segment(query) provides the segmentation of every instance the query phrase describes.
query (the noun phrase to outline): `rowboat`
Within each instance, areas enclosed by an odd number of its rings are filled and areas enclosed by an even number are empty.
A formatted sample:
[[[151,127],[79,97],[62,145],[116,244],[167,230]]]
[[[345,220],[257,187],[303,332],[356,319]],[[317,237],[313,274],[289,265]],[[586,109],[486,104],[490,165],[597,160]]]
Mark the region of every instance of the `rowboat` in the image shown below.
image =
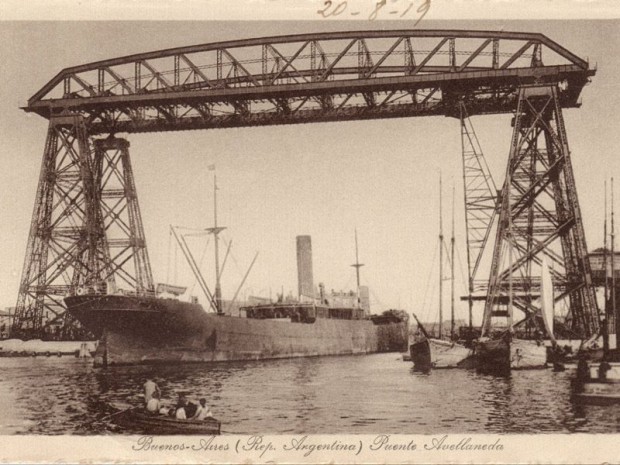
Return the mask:
[[[221,424],[217,419],[210,417],[203,420],[183,420],[159,414],[155,414],[149,413],[140,408],[132,408],[119,413],[115,418],[115,423],[131,432],[146,434],[171,435],[219,435]]]

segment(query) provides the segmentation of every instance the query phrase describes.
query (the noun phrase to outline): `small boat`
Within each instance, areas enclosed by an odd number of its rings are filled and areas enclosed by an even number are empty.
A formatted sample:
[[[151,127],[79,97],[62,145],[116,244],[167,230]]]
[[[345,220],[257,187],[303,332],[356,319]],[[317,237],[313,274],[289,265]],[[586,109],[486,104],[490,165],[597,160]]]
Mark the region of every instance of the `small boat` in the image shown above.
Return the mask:
[[[457,342],[431,338],[417,318],[415,314],[413,314],[423,335],[410,344],[410,359],[414,365],[414,371],[427,372],[432,368],[438,369],[455,368],[474,368],[473,350]]]
[[[519,339],[513,338],[510,330],[507,330],[500,335],[492,338],[481,338],[475,345],[475,353],[478,370],[484,373],[508,373],[512,370],[537,369],[547,368],[547,348],[542,341]]]
[[[475,349],[479,371],[487,373],[508,373],[512,370],[535,369],[547,368],[549,359],[548,352],[558,351],[558,345],[553,333],[554,311],[554,301],[552,277],[545,257],[543,257],[541,267],[541,305],[540,312],[544,325],[545,331],[551,343],[551,350],[549,351],[542,340],[521,339],[512,337],[514,329],[511,325],[507,330],[491,338],[481,338],[476,345]],[[512,315],[512,298],[510,298],[508,314]],[[560,361],[553,359],[554,365],[560,365]]]
[[[542,341],[516,338],[512,340],[510,348],[510,366],[512,370],[533,369],[540,369],[548,367],[547,358],[547,348]]]
[[[473,353],[471,349],[457,342],[435,339],[430,339],[429,342],[431,349],[431,363],[434,368],[473,368]]]
[[[500,374],[509,373],[511,366],[511,331],[506,331],[497,337],[491,338],[480,338],[475,344],[474,349],[476,360],[478,370],[484,373]]]
[[[440,179],[440,207],[439,230],[439,250],[440,254],[439,279],[439,338],[431,337],[418,319],[415,314],[413,315],[422,334],[412,341],[409,348],[411,359],[414,365],[414,371],[427,372],[432,368],[438,369],[453,368],[473,368],[473,350],[456,341],[456,334],[454,330],[454,265],[455,261],[454,252],[454,208],[453,206],[452,221],[451,252],[450,260],[451,270],[451,332],[448,339],[442,339],[443,311],[442,307],[443,287],[443,252],[444,246],[443,225],[441,211],[442,196],[441,189],[441,176]]]
[[[423,327],[417,319],[416,315],[412,314],[418,323],[418,326],[424,335],[421,339],[414,340],[410,345],[410,359],[413,363],[414,367],[414,371],[428,373],[432,367],[431,356],[431,352],[428,335]]]
[[[115,416],[115,423],[124,428],[132,432],[138,432],[144,434],[173,435],[220,435],[221,422],[214,418],[210,417],[203,420],[182,420],[159,414],[152,414],[147,412],[141,408],[131,408],[121,412]]]

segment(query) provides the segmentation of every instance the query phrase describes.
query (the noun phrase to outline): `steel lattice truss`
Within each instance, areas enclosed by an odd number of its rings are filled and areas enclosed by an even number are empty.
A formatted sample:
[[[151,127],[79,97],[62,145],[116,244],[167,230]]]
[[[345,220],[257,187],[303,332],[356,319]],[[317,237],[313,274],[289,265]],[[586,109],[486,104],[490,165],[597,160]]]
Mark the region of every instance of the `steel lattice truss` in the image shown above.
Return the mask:
[[[100,187],[100,197],[99,202],[103,235],[107,242],[99,258],[104,264],[106,272],[91,281],[104,281],[112,291],[118,287],[116,279],[122,282],[120,288],[129,288],[140,294],[154,291],[153,281],[136,189],[129,153],[129,142],[124,139],[110,137],[94,140],[96,167],[96,185]]]
[[[544,255],[550,264],[555,288],[560,293],[555,296],[556,301],[567,299],[569,303],[569,320],[572,331],[581,336],[590,336],[598,330],[598,311],[591,276],[583,228],[562,114],[555,86],[533,86],[520,89],[519,104],[515,114],[514,129],[506,176],[502,190],[500,214],[484,316],[484,330],[489,331],[492,316],[505,316],[512,318],[508,304],[512,293],[512,305],[524,314],[524,320],[534,320],[540,313],[541,264]]]
[[[129,142],[113,135],[119,133],[183,130],[438,115],[460,117],[463,106],[470,115],[515,112],[521,86],[545,83],[554,87],[556,109],[579,106],[579,93],[595,71],[582,59],[541,34],[502,32],[443,30],[402,30],[322,33],[232,41],[163,50],[107,60],[64,69],[36,93],[25,108],[50,120],[18,299],[14,331],[40,337],[56,330],[56,325],[67,332],[77,329],[64,313],[63,296],[81,292],[98,294],[119,289],[140,294],[153,292],[152,277],[129,156]],[[478,181],[487,176],[479,166],[477,142],[470,138],[463,149],[470,242],[471,251],[470,276],[476,269],[489,229],[491,199],[476,190]],[[566,264],[566,291],[583,288],[584,274],[574,282],[567,278],[573,271],[583,272]],[[562,184],[562,199],[575,195],[568,215],[575,219],[576,196],[572,182]],[[539,211],[532,217],[538,229],[550,221]],[[575,322],[590,310],[577,302]],[[562,173],[573,172],[566,160]],[[462,127],[462,137],[470,137],[471,131]],[[484,210],[474,214],[478,202]],[[581,257],[581,249],[569,259]],[[524,251],[533,246],[520,243]]]
[[[86,238],[87,210],[84,187],[92,177],[86,171],[90,165],[83,162],[90,149],[83,144],[87,139],[86,127],[80,117],[68,117],[65,125],[50,124],[45,149],[21,281],[14,326],[19,334],[23,333],[41,335],[43,331],[57,333],[70,326],[65,320],[63,299],[81,273],[74,273],[79,267],[88,268],[89,242]],[[78,256],[80,263],[75,263]]]
[[[472,310],[476,279],[484,251],[497,215],[497,206],[498,192],[486,161],[481,147],[465,105],[461,102],[460,109],[461,139],[463,166],[463,178],[466,230],[468,274],[468,284],[470,319]],[[485,292],[487,282],[483,285]]]
[[[593,73],[586,62],[541,34],[499,32],[443,30],[400,30],[327,33],[285,36],[226,42],[178,48],[113,59],[64,69],[29,100],[26,109],[48,118],[64,111],[78,112],[86,117],[89,133],[138,132],[301,123],[309,122],[451,114],[458,115],[458,100],[467,99],[469,114],[508,112],[515,108],[517,85],[530,82],[564,82],[559,98],[564,107],[576,106],[581,89]]]

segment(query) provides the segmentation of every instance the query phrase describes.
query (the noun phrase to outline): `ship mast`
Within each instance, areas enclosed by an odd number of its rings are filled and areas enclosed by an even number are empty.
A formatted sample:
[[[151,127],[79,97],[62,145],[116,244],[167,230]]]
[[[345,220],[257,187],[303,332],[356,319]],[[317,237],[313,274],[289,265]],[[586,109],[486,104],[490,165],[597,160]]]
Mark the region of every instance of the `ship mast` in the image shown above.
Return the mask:
[[[438,338],[442,339],[443,319],[443,308],[442,304],[443,290],[443,254],[444,240],[443,231],[442,208],[442,179],[441,172],[440,170],[439,179],[439,246],[440,250],[439,267],[439,319]]]
[[[616,338],[616,348],[620,348],[620,319],[617,311],[616,302],[616,282],[615,275],[616,277],[615,254],[615,237],[614,214],[614,189],[613,176],[611,179],[611,271],[612,275],[611,284],[611,305],[615,320]]]
[[[214,235],[215,259],[215,276],[216,280],[215,293],[215,303],[217,314],[222,313],[222,302],[220,277],[219,256],[219,233],[227,228],[224,227],[218,227],[217,214],[217,180],[215,172],[214,172],[214,194],[213,198],[214,206],[214,227],[206,229],[208,232]],[[208,169],[212,171],[215,171],[215,166],[211,165]]]
[[[454,209],[455,189],[453,184],[452,191],[452,220],[451,243],[451,256],[450,260],[451,264],[451,337],[454,341],[455,331],[455,289],[454,282],[455,284],[454,275],[455,246],[454,225],[455,224],[454,217]]]
[[[607,228],[607,182],[605,179],[604,184],[604,233],[603,256],[604,284],[604,308],[605,318],[609,317],[609,293],[608,272],[607,268],[608,264],[607,259],[607,249],[608,245]]]
[[[356,261],[354,264],[350,265],[356,269],[357,294],[357,299],[358,307],[361,307],[360,292],[360,267],[365,265],[359,263],[358,249],[358,244],[357,229],[355,229],[355,251]]]

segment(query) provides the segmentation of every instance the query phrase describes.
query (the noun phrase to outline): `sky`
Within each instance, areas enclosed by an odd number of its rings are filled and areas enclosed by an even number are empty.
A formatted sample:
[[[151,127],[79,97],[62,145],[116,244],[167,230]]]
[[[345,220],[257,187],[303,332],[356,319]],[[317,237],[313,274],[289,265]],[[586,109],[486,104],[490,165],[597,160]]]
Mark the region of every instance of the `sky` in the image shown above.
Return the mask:
[[[213,180],[207,166],[215,164],[218,178],[219,224],[228,227],[222,237],[233,242],[232,254],[223,276],[223,297],[232,298],[256,252],[260,254],[240,295],[274,296],[278,291],[297,293],[295,236],[312,235],[315,284],[322,281],[328,290],[355,289],[355,254],[354,231],[358,231],[361,283],[370,286],[372,312],[395,307],[431,317],[437,304],[436,254],[438,229],[438,178],[441,170],[444,182],[444,225],[448,236],[452,184],[456,191],[457,296],[465,291],[466,264],[459,123],[456,119],[440,117],[402,119],[127,135],[155,282],[171,281],[192,287],[193,281],[186,265],[169,252],[169,224],[201,228],[212,226]],[[62,68],[103,59],[166,48],[242,38],[303,32],[411,27],[411,22],[280,21],[148,22],[99,21],[45,22],[0,22],[0,158],[3,168],[0,172],[0,260],[0,308],[15,306],[47,127],[47,120],[18,108]],[[583,108],[565,110],[564,115],[589,249],[603,245],[603,181],[617,174],[620,118],[620,42],[617,21],[439,21],[426,19],[424,28],[459,28],[542,32],[597,67],[597,74],[582,93]],[[496,184],[501,185],[511,135],[510,114],[472,118]],[[207,282],[213,282],[212,249],[202,263]],[[194,255],[201,256],[203,243],[193,242]],[[465,318],[466,308],[458,302],[457,317]]]

